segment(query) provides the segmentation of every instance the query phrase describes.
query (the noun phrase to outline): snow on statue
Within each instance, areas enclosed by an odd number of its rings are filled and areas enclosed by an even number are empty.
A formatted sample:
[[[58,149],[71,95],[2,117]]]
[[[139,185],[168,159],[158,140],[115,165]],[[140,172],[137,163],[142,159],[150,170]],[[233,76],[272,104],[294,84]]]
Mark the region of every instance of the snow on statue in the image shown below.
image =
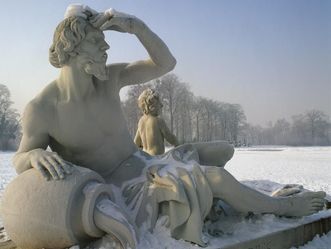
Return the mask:
[[[182,145],[162,156],[154,157],[138,149],[128,133],[120,105],[119,91],[123,87],[131,84],[147,82],[168,72],[174,68],[176,61],[163,41],[140,19],[111,9],[100,14],[84,5],[70,5],[66,13],[65,18],[56,29],[49,55],[51,64],[60,69],[59,77],[51,83],[36,97],[26,107],[23,119],[23,137],[18,151],[14,158],[14,166],[20,175],[8,186],[3,198],[2,214],[6,230],[15,243],[22,248],[65,248],[77,244],[84,246],[97,238],[101,238],[99,247],[119,241],[123,247],[135,248],[139,240],[137,229],[152,229],[161,213],[169,216],[169,228],[173,237],[205,246],[207,242],[202,235],[203,223],[211,208],[214,198],[220,198],[240,212],[269,213],[290,216],[304,216],[319,211],[324,205],[325,192],[309,192],[290,197],[271,197],[244,186],[222,167],[232,157],[233,147],[226,142],[215,142]],[[112,30],[134,34],[149,53],[149,58],[135,62],[106,65],[108,45],[105,40],[104,31]],[[51,151],[45,150],[49,146]]]

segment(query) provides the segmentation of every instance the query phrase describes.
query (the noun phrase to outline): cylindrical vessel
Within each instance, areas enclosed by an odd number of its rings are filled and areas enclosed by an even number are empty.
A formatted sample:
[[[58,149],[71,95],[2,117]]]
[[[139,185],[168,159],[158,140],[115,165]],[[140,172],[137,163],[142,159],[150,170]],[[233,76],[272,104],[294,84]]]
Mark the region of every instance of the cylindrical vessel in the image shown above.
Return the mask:
[[[49,249],[66,248],[78,243],[91,239],[91,234],[85,231],[89,221],[82,221],[82,212],[87,209],[93,209],[93,207],[86,209],[86,199],[83,191],[84,187],[94,182],[104,183],[103,178],[95,172],[85,168],[78,167],[74,167],[73,173],[69,175],[63,180],[56,180],[46,181],[35,169],[31,169],[17,176],[7,187],[4,193],[1,212],[6,231],[15,244],[21,248],[28,249],[37,249],[42,248]],[[92,206],[96,203],[91,203]]]

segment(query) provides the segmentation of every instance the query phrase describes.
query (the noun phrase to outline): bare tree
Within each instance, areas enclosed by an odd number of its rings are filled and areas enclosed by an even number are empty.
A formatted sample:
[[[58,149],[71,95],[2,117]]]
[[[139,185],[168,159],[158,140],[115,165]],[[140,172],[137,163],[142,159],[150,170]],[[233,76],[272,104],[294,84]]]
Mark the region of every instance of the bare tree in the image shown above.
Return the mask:
[[[150,82],[147,84],[143,84],[134,85],[129,88],[127,93],[127,97],[125,101],[122,101],[122,108],[127,122],[127,126],[130,134],[133,138],[134,137],[137,129],[137,125],[140,117],[142,114],[139,108],[138,107],[138,103],[137,103],[139,95],[147,88],[151,86]]]
[[[177,98],[176,105],[176,112],[174,116],[175,116],[176,124],[176,133],[178,138],[181,143],[186,143],[184,142],[192,141],[192,133],[193,135],[192,126],[192,118],[194,97],[192,92],[188,88],[187,84],[181,83],[179,84],[176,100]]]
[[[244,126],[245,125],[246,117],[242,108],[239,104],[227,104],[227,112],[226,119],[228,120],[229,126],[228,124],[229,129],[230,139],[236,144],[238,144],[238,137],[239,133]]]
[[[178,95],[178,91],[180,87],[180,82],[178,78],[175,74],[171,73],[164,76],[154,81],[155,87],[156,90],[160,93],[164,107],[167,111],[169,115],[170,125],[170,129],[173,134],[174,132],[174,121],[175,123],[174,117],[177,110],[176,109],[180,96]]]
[[[260,127],[248,125],[246,126],[244,131],[245,137],[250,144],[269,145],[285,145],[304,146],[327,145],[331,145],[331,124],[327,115],[320,111],[316,110],[306,111],[304,114],[293,115],[292,120],[292,124],[285,119],[279,119],[273,124],[271,121],[267,127]]]
[[[328,128],[330,124],[327,116],[322,112],[318,110],[311,110],[306,112],[304,117],[307,121],[307,126],[309,130],[310,136],[310,143],[313,145],[321,145],[325,142],[323,138],[327,137],[327,134]]]
[[[274,144],[279,145],[285,145],[289,143],[290,139],[290,131],[291,125],[287,120],[283,118],[284,119],[278,119],[275,123],[273,127],[273,136]]]
[[[3,150],[16,149],[18,142],[17,140],[20,138],[20,132],[19,115],[15,109],[11,107],[13,103],[10,98],[10,92],[6,85],[0,84],[0,149]]]

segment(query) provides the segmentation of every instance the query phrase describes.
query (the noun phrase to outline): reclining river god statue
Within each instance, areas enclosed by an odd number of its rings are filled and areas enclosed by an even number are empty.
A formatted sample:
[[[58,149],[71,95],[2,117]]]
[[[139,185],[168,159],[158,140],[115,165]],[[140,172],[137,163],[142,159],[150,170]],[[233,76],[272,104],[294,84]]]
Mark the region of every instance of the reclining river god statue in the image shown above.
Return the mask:
[[[119,92],[122,87],[133,84],[146,82],[161,76],[175,68],[176,61],[166,45],[144,22],[136,17],[110,9],[99,13],[85,5],[69,5],[63,21],[57,26],[49,53],[49,62],[60,70],[59,77],[49,84],[26,107],[23,118],[23,137],[13,162],[19,176],[8,186],[3,198],[2,213],[5,227],[9,235],[16,244],[24,249],[49,248],[66,248],[76,244],[87,245],[90,241],[100,238],[119,241],[123,248],[135,248],[139,243],[139,229],[148,229],[152,230],[160,214],[168,216],[171,236],[204,246],[208,243],[205,239],[202,232],[204,221],[211,208],[214,198],[219,198],[240,212],[267,213],[290,216],[300,216],[309,215],[323,208],[325,192],[306,192],[292,197],[270,197],[243,185],[222,167],[232,156],[234,151],[233,146],[223,141],[206,143],[184,144],[160,156],[154,157],[138,149],[129,134],[121,108]],[[130,63],[119,63],[106,65],[108,45],[104,33],[110,30],[127,33],[135,35],[148,52],[150,58]]]

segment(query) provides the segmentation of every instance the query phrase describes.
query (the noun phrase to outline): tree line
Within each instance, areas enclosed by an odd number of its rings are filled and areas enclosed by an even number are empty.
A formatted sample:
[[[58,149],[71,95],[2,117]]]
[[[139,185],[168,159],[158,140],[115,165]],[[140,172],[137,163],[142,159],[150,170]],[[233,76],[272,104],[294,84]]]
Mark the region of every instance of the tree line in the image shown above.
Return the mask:
[[[273,123],[269,123],[268,127],[264,128],[247,124],[242,134],[242,138],[243,140],[255,145],[279,145],[302,146],[324,146],[331,145],[331,124],[327,115],[318,110],[309,110],[302,114],[292,116],[292,120],[280,119]]]
[[[137,123],[142,114],[137,106],[137,100],[141,92],[148,87],[154,89],[159,92],[163,106],[162,115],[172,133],[175,134],[180,143],[216,140],[222,140],[237,141],[241,130],[245,123],[246,117],[241,106],[237,104],[230,104],[217,101],[202,97],[196,97],[190,90],[188,84],[179,81],[178,77],[174,74],[168,74],[147,84],[131,86],[127,93],[127,99],[121,104],[125,115],[130,133],[133,137],[137,129]]]
[[[293,116],[291,122],[284,119],[277,120],[274,124],[270,123],[267,127],[253,126],[247,122],[245,112],[240,104],[234,104],[217,101],[208,98],[196,96],[190,91],[188,84],[181,82],[175,74],[167,74],[167,75],[143,85],[135,85],[130,87],[128,91],[126,100],[122,102],[122,106],[130,133],[133,138],[137,129],[138,121],[142,114],[139,109],[137,104],[137,100],[141,92],[147,88],[153,88],[159,92],[164,107],[162,115],[169,127],[172,133],[176,135],[180,143],[209,141],[214,140],[226,140],[237,146],[262,145],[283,145],[302,146],[331,145],[331,124],[327,115],[318,110],[311,110],[301,114]]]
[[[9,89],[4,85],[0,83],[0,150],[15,150],[19,142],[21,135],[20,126],[20,122],[19,120],[20,116],[17,111],[17,110],[12,107],[13,102],[11,101],[11,97]]]
[[[331,126],[330,119],[324,112],[317,110],[309,110],[304,113],[293,116],[291,120],[280,119],[266,127],[252,125],[247,122],[245,113],[241,105],[222,102],[203,97],[195,96],[190,89],[188,84],[183,82],[174,74],[169,74],[143,85],[139,84],[130,87],[127,93],[127,97],[122,103],[122,108],[127,121],[127,125],[132,138],[136,134],[138,121],[142,114],[138,107],[137,100],[142,91],[149,87],[158,91],[163,105],[162,115],[172,133],[176,135],[180,143],[195,142],[201,142],[215,140],[226,140],[237,146],[264,145],[316,146],[324,146],[331,145]],[[17,111],[13,108],[9,89],[4,85],[0,83],[0,150],[13,150],[17,149],[21,136],[20,116]]]

